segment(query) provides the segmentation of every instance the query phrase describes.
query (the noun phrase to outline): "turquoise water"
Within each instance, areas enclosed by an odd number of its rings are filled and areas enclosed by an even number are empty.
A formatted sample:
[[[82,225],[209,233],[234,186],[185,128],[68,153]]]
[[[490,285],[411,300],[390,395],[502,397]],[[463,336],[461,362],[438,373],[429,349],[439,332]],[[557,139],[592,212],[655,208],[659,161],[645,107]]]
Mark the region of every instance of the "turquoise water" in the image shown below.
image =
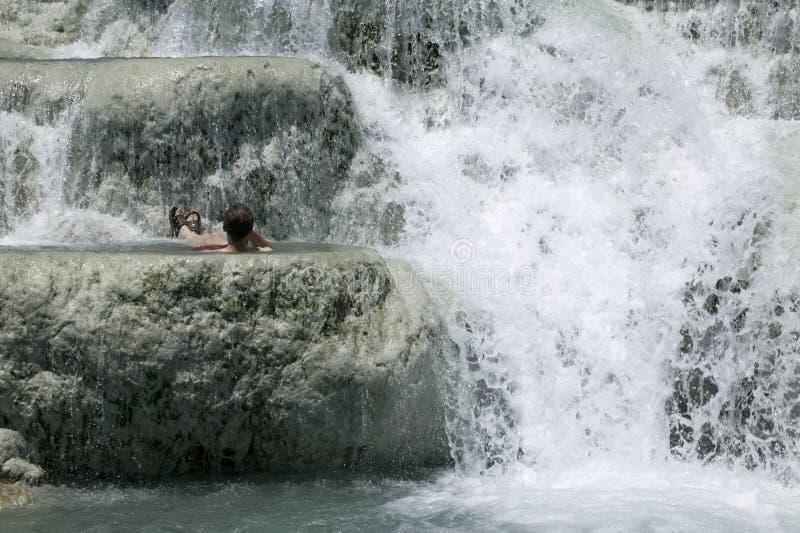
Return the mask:
[[[376,475],[342,475],[324,478],[310,477],[253,477],[233,479],[209,479],[177,482],[148,487],[101,484],[88,488],[46,487],[36,491],[37,504],[29,509],[4,514],[0,530],[7,531],[155,531],[375,531],[416,530],[446,526],[447,519],[441,520],[434,517],[412,518],[386,508],[392,502],[410,495],[417,487],[431,485],[433,472],[425,472],[410,478],[388,478]]]
[[[800,531],[800,512],[796,508],[797,491],[777,487],[768,478],[716,469],[664,464],[663,469],[618,467],[615,475],[609,465],[587,465],[547,477],[532,477],[525,471],[481,478],[461,477],[445,469],[420,470],[399,475],[395,473],[344,473],[325,476],[258,476],[181,480],[155,485],[96,484],[88,487],[42,487],[33,490],[37,502],[28,509],[3,513],[0,531],[29,532],[39,531],[92,532],[119,531],[346,531],[380,532],[384,531],[611,532],[672,532],[676,531],[745,532]]]

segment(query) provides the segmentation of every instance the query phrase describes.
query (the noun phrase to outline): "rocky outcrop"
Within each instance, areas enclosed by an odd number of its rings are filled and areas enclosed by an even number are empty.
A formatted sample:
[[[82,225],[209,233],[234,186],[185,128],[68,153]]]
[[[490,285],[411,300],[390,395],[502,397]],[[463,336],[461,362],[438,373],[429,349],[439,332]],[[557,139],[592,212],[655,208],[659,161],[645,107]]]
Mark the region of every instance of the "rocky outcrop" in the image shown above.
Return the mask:
[[[300,471],[442,462],[450,458],[444,430],[444,393],[438,382],[456,351],[428,297],[403,264],[386,262],[368,249],[341,249],[331,253],[283,254],[237,254],[2,253],[0,261],[0,424],[17,429],[38,452],[41,465],[54,477],[104,475],[154,478],[190,471]]]
[[[29,457],[30,453],[29,447],[20,433],[6,428],[0,428],[0,510],[11,508],[24,507],[34,502],[28,485],[37,485],[45,479],[46,473],[42,468],[27,461],[23,457]]]
[[[81,39],[90,41],[103,39],[106,43],[104,47],[107,55],[137,55],[147,50],[150,41],[154,36],[153,31],[157,17],[165,12],[172,0],[143,0],[121,1],[85,0],[0,0],[0,57],[37,57],[28,54],[22,55],[8,54],[15,48],[4,46],[4,43],[15,43],[20,46],[33,47],[41,53],[48,55],[56,48],[71,45]]]
[[[329,2],[262,2],[254,0],[235,0],[224,4],[211,0],[154,0],[150,1],[94,0],[68,1],[0,0],[7,14],[0,18],[0,57],[66,57],[75,49],[103,57],[138,57],[152,55],[174,56],[255,54],[276,55],[294,55],[312,50],[322,54],[332,53],[351,69],[365,68],[402,82],[423,86],[439,83],[443,77],[444,53],[475,42],[504,30],[525,35],[542,22],[537,7],[525,2],[503,2],[475,0],[457,2],[430,2],[418,0],[392,3],[374,0],[333,0]]]
[[[33,500],[31,492],[27,487],[17,484],[0,484],[0,510],[12,508],[16,508],[25,507],[31,504]]]
[[[75,2],[57,1],[51,2],[31,0],[0,0],[0,38],[21,44],[28,45],[53,47],[71,42],[76,38],[79,29],[77,23],[82,10],[80,6],[84,2]]]
[[[725,46],[738,46],[759,48],[774,54],[785,54],[800,51],[800,31],[798,31],[798,0],[771,1],[753,0],[616,0],[624,4],[639,6],[648,11],[672,12],[682,14],[677,20],[685,36],[693,41],[708,42]]]
[[[697,458],[707,462],[737,462],[749,468],[767,468],[786,480],[797,478],[798,451],[794,443],[800,431],[800,330],[800,294],[783,286],[773,291],[753,288],[760,274],[762,242],[770,231],[768,223],[753,223],[753,217],[743,217],[742,226],[752,225],[752,235],[739,267],[726,272],[718,272],[709,264],[698,269],[697,277],[687,284],[683,300],[687,314],[672,363],[672,393],[666,403],[670,432],[669,441],[673,454],[682,458]]]
[[[333,77],[316,64],[298,58],[243,58],[124,59],[97,61],[0,61],[0,109],[24,114],[44,123],[55,121],[71,108],[77,118],[71,125],[65,197],[74,205],[125,216],[154,234],[163,234],[163,206],[190,205],[212,218],[222,213],[230,200],[246,198],[268,234],[280,239],[291,235],[317,240],[328,234],[332,198],[344,180],[360,139],[349,92],[341,78]]]
[[[772,112],[772,117],[776,119],[800,120],[800,56],[788,55],[778,59],[773,65],[768,80],[768,86],[770,90],[770,101]]]
[[[445,14],[441,6],[425,2],[391,5],[379,1],[367,0],[334,0],[331,4],[331,15],[332,23],[328,33],[328,43],[331,50],[346,64],[352,68],[366,68],[380,74],[385,73],[402,82],[426,85],[439,81],[442,60],[441,55],[448,38],[437,31],[439,23],[446,18],[452,20],[453,12]]]
[[[770,58],[769,73],[765,76],[757,72],[751,72],[752,80],[743,74],[742,70],[730,60],[712,68],[709,73],[717,82],[717,96],[734,115],[749,115],[753,112],[776,119],[797,120],[800,115],[800,87],[797,82],[798,66],[797,55],[800,51],[800,6],[796,0],[769,2],[758,0],[617,0],[622,3],[637,5],[649,11],[672,12],[667,19],[669,24],[677,24],[686,38],[699,43],[728,48],[739,47]],[[757,106],[751,101],[754,93],[753,82],[758,86],[765,86],[766,99]]]
[[[744,69],[733,63],[714,67],[709,71],[709,76],[716,81],[716,95],[718,99],[724,103],[732,115],[746,116],[753,111],[752,92],[753,94],[752,85],[748,78],[743,73]]]
[[[0,477],[14,481],[21,481],[30,485],[36,485],[43,481],[45,477],[45,471],[40,467],[22,459],[18,458],[12,458],[5,462],[0,469]]]
[[[46,59],[50,57],[50,51],[41,47],[25,45],[6,39],[0,38],[0,58],[13,59],[25,58],[30,59]]]
[[[503,30],[525,36],[544,21],[536,6],[521,2],[508,3],[466,0],[459,3],[415,1],[401,2],[394,4],[373,0],[331,0],[330,5],[331,24],[328,33],[328,47],[335,55],[351,68],[365,68],[393,78],[398,81],[424,87],[440,84],[444,79],[445,54],[480,41]]]
[[[15,431],[5,428],[0,428],[0,466],[2,466],[7,460],[20,457],[27,457],[28,453],[27,445],[22,435]]]

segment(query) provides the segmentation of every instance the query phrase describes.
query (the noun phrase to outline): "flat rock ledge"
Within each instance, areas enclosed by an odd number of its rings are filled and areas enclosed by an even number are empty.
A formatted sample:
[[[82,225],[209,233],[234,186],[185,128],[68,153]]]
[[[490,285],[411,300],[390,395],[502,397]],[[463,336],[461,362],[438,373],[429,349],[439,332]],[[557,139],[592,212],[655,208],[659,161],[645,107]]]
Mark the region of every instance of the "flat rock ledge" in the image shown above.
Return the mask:
[[[342,468],[379,468],[445,462],[450,457],[445,432],[445,387],[442,378],[457,352],[427,294],[403,264],[386,261],[370,249],[351,248],[335,252],[295,254],[246,254],[66,252],[0,251],[0,426],[19,431],[51,479],[117,476],[128,478],[159,478],[187,472],[320,471]]]

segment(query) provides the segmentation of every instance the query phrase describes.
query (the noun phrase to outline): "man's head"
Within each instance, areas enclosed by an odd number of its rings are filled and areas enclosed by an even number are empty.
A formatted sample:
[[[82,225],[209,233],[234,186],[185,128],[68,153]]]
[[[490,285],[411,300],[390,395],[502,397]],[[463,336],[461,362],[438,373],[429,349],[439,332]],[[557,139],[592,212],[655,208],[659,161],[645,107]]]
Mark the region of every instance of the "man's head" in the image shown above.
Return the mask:
[[[243,204],[237,203],[230,206],[223,216],[223,230],[232,238],[236,240],[240,240],[244,238],[252,231],[254,223],[254,216],[250,208]]]

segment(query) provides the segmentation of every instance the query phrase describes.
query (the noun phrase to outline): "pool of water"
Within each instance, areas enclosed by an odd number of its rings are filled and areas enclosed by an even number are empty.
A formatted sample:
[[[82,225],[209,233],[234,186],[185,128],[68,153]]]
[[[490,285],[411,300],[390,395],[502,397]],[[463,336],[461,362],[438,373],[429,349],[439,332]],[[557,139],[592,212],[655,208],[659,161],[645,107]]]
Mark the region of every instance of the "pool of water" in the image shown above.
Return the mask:
[[[415,531],[666,532],[678,531],[735,532],[800,531],[800,514],[796,490],[782,487],[765,477],[712,468],[672,465],[634,466],[595,464],[543,475],[528,469],[483,478],[463,477],[448,470],[432,469],[403,474],[347,473],[325,476],[260,476],[190,479],[155,485],[129,485],[102,483],[87,487],[43,487],[35,489],[36,504],[27,509],[3,513],[0,531],[45,531]]]
[[[165,254],[206,253],[193,250],[188,243],[173,239],[150,239],[146,240],[118,242],[95,244],[73,243],[69,244],[47,244],[49,243],[0,245],[0,252],[7,251],[13,251],[76,252],[76,251],[118,253],[161,253]],[[358,247],[324,243],[288,241],[270,243],[273,250],[270,254],[342,253],[362,249]]]

